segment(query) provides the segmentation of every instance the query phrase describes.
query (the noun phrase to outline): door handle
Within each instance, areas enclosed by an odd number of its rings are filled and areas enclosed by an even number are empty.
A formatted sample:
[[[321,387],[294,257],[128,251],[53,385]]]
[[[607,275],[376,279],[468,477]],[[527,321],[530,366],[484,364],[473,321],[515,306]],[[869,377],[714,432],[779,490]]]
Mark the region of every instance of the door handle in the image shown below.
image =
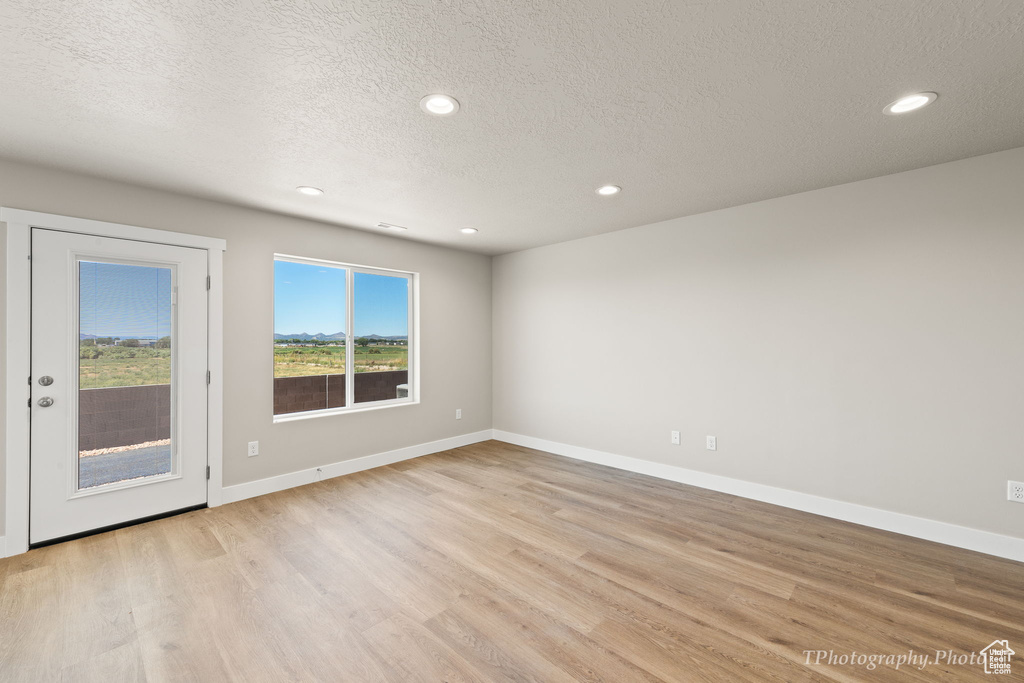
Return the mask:
[[[54,402],[53,398],[49,397],[43,397],[38,400],[37,404],[41,407],[46,408],[52,406]]]
[[[44,376],[39,378],[38,383],[42,386],[49,386],[53,384],[53,378],[49,376]]]

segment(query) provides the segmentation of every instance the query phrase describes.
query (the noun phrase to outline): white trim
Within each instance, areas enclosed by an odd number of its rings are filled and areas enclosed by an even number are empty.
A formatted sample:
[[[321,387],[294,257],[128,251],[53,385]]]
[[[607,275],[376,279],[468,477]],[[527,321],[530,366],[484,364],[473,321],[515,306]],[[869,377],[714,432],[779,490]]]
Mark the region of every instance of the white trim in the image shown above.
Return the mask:
[[[407,393],[412,403],[417,404],[421,401],[420,348],[420,276],[419,272],[414,272],[410,281],[410,325],[407,342],[408,350],[407,360],[408,364],[408,376],[412,391]]]
[[[280,260],[294,263],[320,265],[344,269],[353,269],[370,272],[377,271],[379,274],[408,276],[417,274],[416,272],[365,265],[308,257],[279,253],[274,253],[275,260]]]
[[[417,405],[421,402],[405,399],[390,399],[379,401],[369,402],[351,407],[341,407],[274,415],[272,423],[281,423],[337,415],[371,411],[403,406]]]
[[[6,417],[5,453],[6,459],[5,497],[5,518],[6,534],[4,556],[19,554],[28,551],[29,511],[29,468],[30,410],[27,404],[30,394],[30,388],[27,381],[30,372],[31,282],[31,232],[29,224],[12,222],[6,209],[0,209],[0,220],[7,220],[6,271],[6,294],[7,300],[5,336],[6,350]]]
[[[217,507],[223,503],[223,397],[224,390],[223,335],[224,318],[223,313],[223,250],[211,248],[208,252],[208,274],[210,278],[210,288],[208,292],[208,369],[210,373],[210,381],[207,388],[208,462],[210,474],[207,486],[207,507]]]
[[[0,207],[0,221],[76,233],[187,247],[226,251],[226,240],[187,233],[181,233],[133,226],[4,207]]]
[[[218,238],[131,226],[4,207],[0,207],[0,222],[7,222],[6,277],[6,428],[4,439],[6,461],[5,494],[5,544],[0,549],[0,557],[27,553],[29,541],[29,474],[30,414],[27,402],[30,394],[27,380],[31,356],[31,229],[35,227],[114,238],[203,249],[208,251],[211,286],[209,297],[209,368],[212,374],[208,394],[208,462],[211,472],[208,488],[208,505],[212,507],[222,503],[223,395],[223,359],[222,354],[223,340],[223,254],[227,241]]]
[[[492,430],[483,430],[478,432],[466,434],[417,445],[329,464],[316,468],[305,469],[259,480],[223,488],[223,503],[230,503],[308,484],[321,480],[350,474],[484,441],[491,440]]]
[[[1009,559],[1024,562],[1024,538],[1018,538],[842,501],[650,461],[493,429],[493,439],[563,456],[712,490],[901,534]]]

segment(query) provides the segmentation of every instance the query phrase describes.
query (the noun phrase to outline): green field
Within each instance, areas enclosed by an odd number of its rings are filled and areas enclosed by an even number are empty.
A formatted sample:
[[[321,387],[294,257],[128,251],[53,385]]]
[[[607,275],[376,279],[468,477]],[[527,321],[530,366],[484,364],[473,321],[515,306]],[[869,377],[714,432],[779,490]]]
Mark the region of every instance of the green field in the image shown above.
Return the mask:
[[[80,388],[84,389],[162,384],[170,384],[171,368],[171,349],[81,346],[80,351]]]
[[[316,347],[274,347],[274,377],[292,377],[331,374],[344,374],[346,347],[342,346],[320,346]],[[408,346],[355,346],[354,364],[356,372],[373,372],[403,370],[408,370]]]
[[[162,384],[170,384],[171,368],[171,351],[165,348],[129,348],[117,346],[81,346],[80,351],[80,388],[84,389]],[[345,373],[345,346],[319,346],[315,347],[274,347],[274,377],[291,377]],[[408,370],[408,346],[356,346],[355,351],[355,369],[356,373]]]

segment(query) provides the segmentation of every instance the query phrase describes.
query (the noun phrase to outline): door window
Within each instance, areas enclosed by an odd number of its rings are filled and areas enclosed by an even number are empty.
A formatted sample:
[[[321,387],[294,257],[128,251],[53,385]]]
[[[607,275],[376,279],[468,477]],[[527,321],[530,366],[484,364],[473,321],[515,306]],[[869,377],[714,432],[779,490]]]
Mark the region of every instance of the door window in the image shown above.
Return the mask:
[[[78,454],[78,490],[170,474],[175,468],[172,422],[174,350],[174,268],[87,260],[78,260],[79,291]]]

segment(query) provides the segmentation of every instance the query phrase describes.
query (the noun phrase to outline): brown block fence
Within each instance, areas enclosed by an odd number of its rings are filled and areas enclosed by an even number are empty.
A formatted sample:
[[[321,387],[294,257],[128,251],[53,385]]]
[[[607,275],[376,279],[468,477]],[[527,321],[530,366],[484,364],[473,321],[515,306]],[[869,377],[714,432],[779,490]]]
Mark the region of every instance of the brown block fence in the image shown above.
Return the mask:
[[[274,378],[274,414],[284,414],[345,406],[346,374],[282,378]],[[408,383],[408,371],[395,371],[360,373],[355,374],[355,402],[359,403],[397,398],[397,386]]]
[[[145,386],[84,389],[79,391],[79,450],[88,450],[133,445],[150,441],[170,438],[170,384]]]
[[[120,387],[80,390],[79,450],[89,450],[131,445],[170,438],[170,384],[131,387]],[[274,414],[282,414],[345,406],[346,375],[320,375],[293,378],[275,378],[274,383]],[[356,373],[355,398],[357,403],[397,398],[397,385],[408,383],[408,371]]]

